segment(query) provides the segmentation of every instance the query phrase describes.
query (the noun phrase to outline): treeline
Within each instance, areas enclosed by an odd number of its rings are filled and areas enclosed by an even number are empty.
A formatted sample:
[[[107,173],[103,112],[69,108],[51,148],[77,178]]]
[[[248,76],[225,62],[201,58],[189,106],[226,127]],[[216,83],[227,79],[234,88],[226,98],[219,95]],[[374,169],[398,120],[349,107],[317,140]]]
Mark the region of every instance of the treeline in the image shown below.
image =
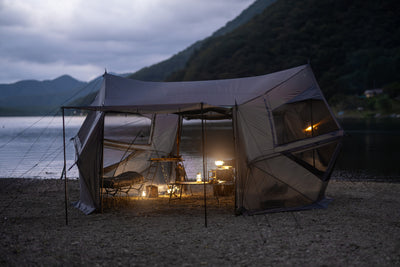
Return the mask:
[[[233,31],[240,26],[246,23],[256,15],[261,13],[267,7],[277,0],[257,0],[246,9],[241,12],[241,14],[221,28],[216,31],[210,36],[203,40],[198,41],[168,59],[148,67],[143,68],[129,76],[129,78],[147,81],[163,81],[174,72],[183,69],[188,61],[195,51],[200,49],[205,42]]]
[[[400,67],[400,1],[396,0],[375,1],[367,0],[304,0],[300,1],[286,0],[278,0],[249,22],[235,30],[222,36],[208,40],[192,55],[184,69],[175,72],[165,80],[169,81],[221,79],[260,75],[304,64],[310,63],[320,85],[328,100],[336,101],[344,95],[361,95],[366,89],[381,88],[391,88],[391,99],[399,95]]]

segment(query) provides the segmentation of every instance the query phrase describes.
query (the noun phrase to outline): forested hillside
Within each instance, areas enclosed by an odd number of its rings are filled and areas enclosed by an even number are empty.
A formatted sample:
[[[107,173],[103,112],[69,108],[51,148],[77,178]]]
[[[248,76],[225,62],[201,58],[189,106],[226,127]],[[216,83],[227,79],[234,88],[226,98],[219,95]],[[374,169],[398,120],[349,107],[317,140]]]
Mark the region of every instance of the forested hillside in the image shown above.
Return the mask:
[[[308,63],[309,61],[318,81],[327,98],[333,100],[342,95],[360,95],[364,90],[374,88],[390,87],[396,91],[400,80],[400,1],[396,0],[375,1],[365,0],[304,0],[300,1],[286,0],[278,0],[262,13],[246,24],[231,32],[222,36],[208,40],[193,55],[184,69],[171,75],[167,80],[171,81],[186,80],[199,80],[241,77],[264,74]]]
[[[175,71],[178,71],[184,68],[187,62],[194,52],[202,47],[203,43],[207,40],[210,40],[216,37],[221,36],[234,30],[240,26],[244,24],[250,20],[256,15],[262,13],[265,8],[275,2],[277,0],[257,0],[240,14],[240,15],[233,20],[229,22],[223,27],[219,29],[215,32],[209,37],[204,40],[198,41],[188,47],[182,51],[174,55],[168,59],[148,67],[143,68],[129,76],[130,78],[147,81],[162,81],[164,80]]]

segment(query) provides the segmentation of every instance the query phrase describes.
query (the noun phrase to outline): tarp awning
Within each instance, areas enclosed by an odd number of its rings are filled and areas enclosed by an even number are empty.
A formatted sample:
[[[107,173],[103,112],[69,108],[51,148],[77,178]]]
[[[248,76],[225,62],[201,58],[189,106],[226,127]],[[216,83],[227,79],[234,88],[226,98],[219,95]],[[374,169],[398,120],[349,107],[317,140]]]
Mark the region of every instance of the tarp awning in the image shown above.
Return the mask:
[[[232,79],[201,81],[175,82],[151,82],[129,79],[105,73],[102,86],[95,100],[88,106],[72,106],[64,108],[71,108],[101,111],[112,111],[136,113],[176,113],[194,110],[200,110],[202,103],[204,109],[214,108],[229,109],[235,105],[244,103],[267,92],[276,88],[288,80],[301,73],[301,75],[312,75],[312,72],[301,72],[309,66],[307,64],[294,68],[260,76]]]

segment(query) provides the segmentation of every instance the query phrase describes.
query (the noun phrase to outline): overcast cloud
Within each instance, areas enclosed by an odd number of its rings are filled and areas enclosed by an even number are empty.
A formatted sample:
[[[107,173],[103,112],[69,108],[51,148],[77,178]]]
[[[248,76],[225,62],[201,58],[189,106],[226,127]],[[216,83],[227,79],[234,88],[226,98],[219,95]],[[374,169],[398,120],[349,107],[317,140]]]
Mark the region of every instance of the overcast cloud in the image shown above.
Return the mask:
[[[208,36],[234,18],[255,0],[116,0],[112,1],[88,0],[0,0],[0,83],[8,83],[28,79],[53,79],[64,74],[68,74],[83,81],[87,81],[102,74],[105,68],[110,72],[123,73],[135,71],[168,58],[195,42]]]

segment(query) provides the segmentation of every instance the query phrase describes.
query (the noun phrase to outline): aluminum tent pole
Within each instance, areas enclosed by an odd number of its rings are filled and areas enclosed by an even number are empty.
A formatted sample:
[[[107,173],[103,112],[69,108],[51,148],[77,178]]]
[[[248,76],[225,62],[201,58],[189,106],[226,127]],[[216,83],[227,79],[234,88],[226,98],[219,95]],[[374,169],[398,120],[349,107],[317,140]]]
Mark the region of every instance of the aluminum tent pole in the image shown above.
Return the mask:
[[[207,227],[207,210],[206,191],[206,166],[205,147],[205,133],[204,116],[203,103],[201,103],[201,116],[202,134],[202,145],[203,163],[203,176],[204,198],[204,206],[205,224],[206,229]]]
[[[104,137],[105,119],[106,113],[104,113],[101,119],[102,119],[102,123],[101,140],[101,148],[100,165],[100,169],[99,173],[101,181],[101,187],[99,188],[100,198],[101,213],[103,213],[104,201],[104,196],[103,192],[104,184]]]
[[[182,119],[181,115],[179,115],[178,120],[178,126],[176,140],[176,144],[177,156],[179,159],[180,155],[180,147],[181,135]]]
[[[235,102],[235,106],[232,113],[232,124],[234,143],[234,153],[235,157],[234,161],[235,166],[234,175],[234,186],[235,198],[234,203],[235,201],[234,208],[234,214],[236,214],[238,205],[238,201],[237,199],[239,195],[237,192],[238,191],[239,169],[238,164],[239,166],[239,157],[238,150],[239,152],[238,143],[238,131],[237,127],[238,107],[238,106],[235,100]]]
[[[64,107],[62,107],[62,113],[63,131],[63,144],[64,162],[64,166],[63,171],[65,190],[64,189],[65,195],[65,220],[67,226],[68,224],[68,201],[67,182],[67,178],[66,171],[67,173],[66,166],[66,152],[65,133],[65,120]]]

